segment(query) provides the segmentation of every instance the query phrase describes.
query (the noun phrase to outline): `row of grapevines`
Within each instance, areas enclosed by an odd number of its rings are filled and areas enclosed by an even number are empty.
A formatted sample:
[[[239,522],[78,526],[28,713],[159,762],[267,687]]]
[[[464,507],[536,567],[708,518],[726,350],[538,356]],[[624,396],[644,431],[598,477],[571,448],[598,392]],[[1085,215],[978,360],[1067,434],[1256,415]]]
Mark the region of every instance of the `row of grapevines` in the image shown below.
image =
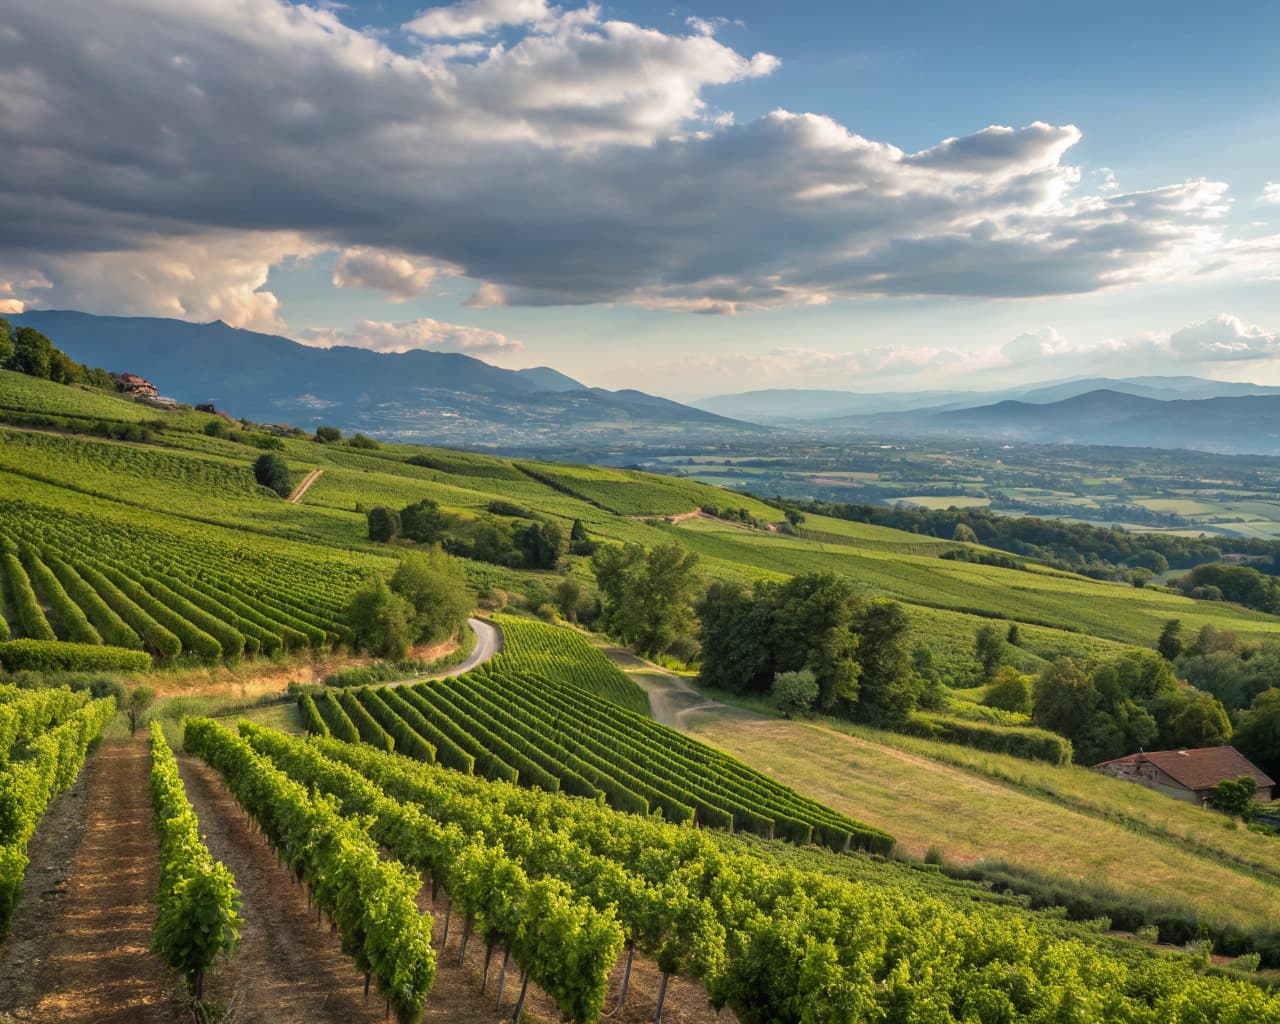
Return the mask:
[[[116,712],[115,699],[106,698],[86,703],[56,726],[30,740],[24,759],[10,762],[0,773],[0,936],[6,934],[19,898],[27,864],[26,847],[52,797],[70,786],[79,772],[89,745],[96,740]]]
[[[653,954],[664,971],[683,972],[705,984],[715,1006],[730,1006],[745,1024],[866,1020],[951,1022],[1071,1020],[1080,1024],[1202,1022],[1225,1024],[1280,1020],[1280,997],[1250,984],[1202,976],[1189,959],[1149,953],[1051,917],[1031,913],[922,872],[880,861],[876,885],[789,863],[785,843],[728,846],[718,835],[639,816],[618,814],[593,802],[479,780],[360,746],[312,739],[307,742],[328,759],[340,761],[396,799],[418,805],[438,822],[517,854],[531,876],[546,870],[585,897],[612,901],[628,941]],[[663,903],[653,914],[644,912],[656,892]],[[877,864],[864,857],[832,858],[840,862]]]
[[[61,723],[73,712],[84,705],[88,698],[84,692],[73,692],[66,688],[22,689],[7,685],[0,685],[0,764],[9,761],[16,747],[26,744],[51,728]]]
[[[643,715],[649,714],[649,701],[644,691],[581,634],[571,629],[507,615],[497,615],[493,619],[502,631],[503,651],[494,659],[495,667],[508,668],[520,674],[534,674],[567,681]]]
[[[237,946],[240,933],[240,896],[230,869],[220,862],[215,862],[201,838],[196,815],[186,795],[175,758],[158,723],[152,723],[150,791],[160,849],[160,877],[153,947],[183,977],[197,1002],[202,1000],[204,975],[219,955],[229,956]]]
[[[69,642],[92,644],[102,644],[102,639],[89,622],[87,616],[69,596],[56,576],[29,545],[22,545],[20,549],[20,559],[28,573],[35,592],[52,612],[57,639]]]
[[[444,826],[417,806],[390,799],[355,770],[328,759],[309,744],[245,722],[240,727],[251,743],[293,778],[337,796],[344,811],[369,822],[372,836],[397,858],[429,875],[434,885],[442,885],[465,915],[461,954],[476,928],[486,945],[486,966],[495,948],[502,944],[524,970],[526,982],[532,980],[551,996],[567,1019],[582,1024],[600,1018],[609,977],[624,940],[611,908],[603,910],[578,897],[564,881],[548,877],[531,878],[514,853],[497,844],[468,837],[456,826]]]
[[[22,637],[40,640],[56,640],[57,636],[48,621],[39,603],[28,575],[15,553],[10,549],[0,555],[0,564],[7,587],[10,606],[14,611]]]
[[[186,747],[221,773],[236,799],[259,824],[271,843],[287,860],[295,875],[311,889],[319,906],[340,931],[344,948],[367,978],[375,980],[378,990],[401,1022],[419,1020],[435,974],[435,956],[430,944],[431,923],[417,911],[415,899],[421,883],[415,874],[398,863],[381,859],[377,845],[355,824],[342,819],[328,802],[312,799],[306,789],[283,774],[238,736],[209,719],[190,719],[185,726]]]
[[[840,850],[857,847],[886,853],[894,840],[884,832],[856,822],[799,795],[724,754],[576,686],[485,666],[467,675],[398,689],[387,712],[398,714],[405,727],[429,743],[443,762],[440,744],[432,737],[443,736],[471,757],[471,769],[484,776],[604,799],[619,809],[642,813],[659,810],[668,820],[750,831],[802,843],[815,842]],[[400,704],[409,704],[417,715],[412,718],[397,711]],[[420,724],[425,721],[433,735],[425,734]]]

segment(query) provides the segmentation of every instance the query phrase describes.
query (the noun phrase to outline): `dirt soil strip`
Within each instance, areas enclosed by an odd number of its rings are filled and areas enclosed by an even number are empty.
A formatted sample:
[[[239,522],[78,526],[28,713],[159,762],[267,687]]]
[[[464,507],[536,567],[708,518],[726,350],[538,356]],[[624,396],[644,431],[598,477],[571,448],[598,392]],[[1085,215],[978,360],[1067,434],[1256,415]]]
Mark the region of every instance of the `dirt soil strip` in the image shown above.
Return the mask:
[[[235,1023],[260,1022],[275,1024],[339,1024],[383,1021],[384,1005],[374,994],[364,1003],[363,980],[326,924],[318,923],[315,911],[308,908],[305,894],[246,817],[215,772],[197,759],[179,755],[180,769],[211,853],[230,867],[244,898],[242,946],[233,959],[220,968],[209,984],[209,998],[234,1005]],[[478,934],[469,941],[465,965],[458,963],[463,923],[456,914],[450,921],[447,950],[440,950],[449,898],[441,891],[433,905],[429,886],[423,886],[418,908],[434,916],[433,945],[437,952],[437,974],[424,1014],[424,1021],[490,1024],[509,1018],[520,989],[519,969],[513,962],[508,966],[501,1007],[495,1005],[502,954],[495,952],[490,968],[487,995],[480,995],[485,947]],[[710,1009],[704,989],[682,979],[672,979],[663,1020],[671,1024],[734,1024],[735,1018],[728,1010],[718,1016]],[[636,957],[627,1006],[614,1020],[622,1024],[652,1021],[659,975],[653,962]],[[531,983],[521,1019],[528,1024],[551,1024],[561,1018],[552,1001]],[[622,974],[621,961],[612,975],[608,1008],[615,1006]]]
[[[296,505],[300,502],[303,496],[323,473],[323,469],[317,469],[312,471],[300,482],[287,499],[288,502]]]
[[[74,786],[54,802],[29,846],[30,865],[12,934],[0,950],[0,1022],[103,1024],[171,1024],[184,1020],[181,985],[159,958],[150,953],[159,854],[152,829],[148,791],[149,755],[142,739],[105,742],[93,756]]]

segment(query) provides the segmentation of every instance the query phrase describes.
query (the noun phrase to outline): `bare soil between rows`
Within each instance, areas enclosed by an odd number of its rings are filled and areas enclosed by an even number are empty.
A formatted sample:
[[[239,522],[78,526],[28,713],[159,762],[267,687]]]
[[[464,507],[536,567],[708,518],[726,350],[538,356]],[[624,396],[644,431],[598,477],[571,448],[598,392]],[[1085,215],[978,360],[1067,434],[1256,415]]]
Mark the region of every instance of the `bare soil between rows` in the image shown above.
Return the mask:
[[[149,749],[140,736],[107,742],[94,752],[74,786],[55,800],[32,841],[23,897],[9,936],[0,948],[0,1024],[184,1024],[194,1019],[180,980],[149,950],[158,877],[158,848],[152,829],[148,785]],[[375,992],[364,997],[364,980],[293,878],[211,768],[180,753],[180,770],[210,852],[232,870],[243,898],[241,947],[231,959],[220,962],[206,981],[206,998],[229,1024],[372,1024],[385,1020],[385,1005]],[[419,899],[420,910],[433,916],[438,969],[423,1021],[487,1024],[509,1019],[520,990],[520,972],[514,961],[508,965],[500,1007],[496,1000],[503,951],[493,953],[486,995],[480,993],[486,950],[477,936],[469,941],[464,965],[459,965],[463,921],[453,915],[446,949],[440,949],[449,897],[441,891],[434,902],[426,885]],[[733,1024],[731,1012],[714,1013],[701,986],[675,977],[668,987],[663,1019],[671,1024]],[[652,960],[635,957],[626,1006],[610,1019],[622,1024],[652,1021],[661,976]],[[531,983],[521,1018],[531,1024],[548,1024],[561,1018],[552,1001]],[[621,961],[612,973],[606,1011],[615,1008],[624,971]]]

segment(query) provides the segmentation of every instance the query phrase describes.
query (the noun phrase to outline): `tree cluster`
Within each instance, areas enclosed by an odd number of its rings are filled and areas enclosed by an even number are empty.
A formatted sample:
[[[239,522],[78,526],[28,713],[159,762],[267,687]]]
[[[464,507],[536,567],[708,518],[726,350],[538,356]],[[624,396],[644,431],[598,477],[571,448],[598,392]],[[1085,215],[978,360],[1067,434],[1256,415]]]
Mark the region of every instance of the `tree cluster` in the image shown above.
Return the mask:
[[[1264,574],[1249,566],[1218,563],[1199,565],[1176,581],[1176,585],[1192,598],[1208,600],[1225,600],[1271,614],[1280,614],[1280,579]]]
[[[763,693],[773,688],[776,701],[785,702],[791,714],[812,708],[882,725],[903,721],[917,705],[925,684],[913,667],[906,614],[897,603],[859,598],[849,582],[831,573],[808,573],[781,583],[760,583],[751,591],[736,583],[713,583],[697,606],[701,652],[701,681],[709,685],[739,693]],[[805,709],[800,706],[803,694],[811,694]]]
[[[282,497],[287,497],[292,491],[292,475],[285,460],[279,455],[267,452],[257,458],[253,467],[254,476],[258,484],[275,492]]]
[[[1094,764],[1140,750],[1218,746],[1232,738],[1232,725],[1220,701],[1180,682],[1171,665],[1154,651],[1132,650],[1090,671],[1069,658],[1059,658],[1040,674],[1033,686],[1032,723],[1071,739],[1078,763]]]
[[[697,556],[674,542],[647,549],[637,543],[622,545],[603,545],[593,554],[592,563],[602,603],[600,625],[604,631],[630,645],[643,656],[652,657],[669,654],[683,661],[691,660],[696,652],[694,604],[701,589],[701,582],[696,572]]]
[[[457,562],[438,548],[406,555],[389,581],[380,579],[357,591],[352,597],[347,609],[347,619],[354,633],[356,645],[373,655],[396,660],[403,659],[411,645],[441,643],[457,633],[475,606],[475,599]]]
[[[375,507],[366,512],[369,539],[386,543],[402,539],[425,545],[439,544],[450,554],[514,568],[555,569],[565,550],[565,542],[562,528],[554,520],[510,520],[505,512],[484,517],[466,524],[458,515],[445,511],[435,500],[427,498],[396,510],[381,506]]]
[[[936,510],[898,506],[891,507],[821,502],[803,504],[806,511],[851,521],[869,523],[934,537],[984,545],[1022,556],[1033,557],[1055,567],[1098,578],[1122,580],[1134,569],[1146,569],[1157,575],[1171,568],[1190,568],[1219,560],[1224,551],[1267,557],[1262,567],[1271,571],[1275,559],[1280,558],[1280,543],[1255,539],[1215,537],[1211,543],[1203,539],[1163,533],[1139,533],[1062,520],[1002,515],[979,508],[953,508]]]
[[[0,318],[0,368],[59,383],[70,384],[84,384],[108,390],[116,389],[116,381],[108,371],[79,364],[53,345],[50,339],[33,328],[21,326],[14,328],[6,318]]]

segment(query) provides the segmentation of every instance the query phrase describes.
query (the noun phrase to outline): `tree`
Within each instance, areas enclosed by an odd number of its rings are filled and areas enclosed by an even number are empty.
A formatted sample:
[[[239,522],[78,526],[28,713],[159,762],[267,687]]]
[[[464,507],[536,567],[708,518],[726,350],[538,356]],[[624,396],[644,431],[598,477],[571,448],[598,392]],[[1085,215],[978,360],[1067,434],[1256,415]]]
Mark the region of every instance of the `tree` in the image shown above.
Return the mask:
[[[341,431],[337,427],[329,426],[318,426],[315,432],[314,440],[319,443],[336,443],[341,441],[342,437]]]
[[[1009,645],[1016,647],[1020,645],[1021,641],[1019,627],[1017,623],[1011,623],[1007,631],[1006,640]]]
[[[154,689],[144,686],[139,686],[130,692],[126,707],[129,720],[131,734],[136,733],[137,729],[143,722],[143,716],[155,701],[156,693]]]
[[[380,443],[362,433],[357,432],[349,439],[348,444],[353,448],[371,450],[380,448]]]
[[[1249,776],[1242,776],[1233,780],[1224,780],[1213,787],[1208,798],[1208,803],[1211,808],[1227,814],[1249,820],[1255,816],[1257,808],[1256,799],[1257,785],[1255,779]]]
[[[603,601],[603,619],[606,630],[634,647],[641,655],[654,656],[664,653],[678,636],[691,634],[694,623],[694,599],[700,584],[696,571],[698,556],[674,542],[645,550],[640,544],[629,543],[621,547],[614,545],[600,548],[592,558],[592,566]]]
[[[578,581],[570,578],[566,578],[559,581],[554,592],[554,602],[561,615],[570,622],[576,625],[583,599],[583,588]]]
[[[580,555],[592,555],[596,549],[596,544],[590,540],[585,527],[580,519],[575,519],[571,526],[569,550],[571,554]]]
[[[852,709],[853,717],[881,727],[902,724],[916,707],[924,682],[913,670],[909,640],[909,620],[901,605],[889,600],[876,600],[867,604],[855,618],[853,625],[857,635],[856,659],[859,667],[857,704]]]
[[[389,542],[397,538],[401,531],[401,520],[400,513],[392,509],[382,506],[376,506],[367,512],[368,534],[370,540],[378,542]]]
[[[1089,677],[1081,667],[1069,657],[1059,657],[1038,675],[1033,687],[1032,721],[1037,726],[1057,732],[1073,740],[1081,734],[1099,705],[1099,696]]]
[[[990,681],[1007,657],[1007,641],[1004,632],[994,624],[980,626],[975,635],[975,655],[981,668],[983,679]]]
[[[806,521],[806,516],[799,510],[793,507],[789,507],[784,510],[784,515],[787,522],[793,528],[800,526]]]
[[[711,584],[697,605],[696,611],[699,622],[698,640],[701,650],[700,680],[703,684],[734,692],[758,692],[770,685],[773,657],[769,642],[770,627],[769,606],[738,582],[716,582]]]
[[[355,645],[375,656],[403,660],[412,641],[412,624],[414,609],[405,598],[391,591],[386,581],[380,579],[352,594],[345,616],[353,632]]]
[[[1171,721],[1174,746],[1181,748],[1197,748],[1221,746],[1229,742],[1233,734],[1230,721],[1221,703],[1210,694],[1200,694],[1187,702]]]
[[[776,674],[771,685],[771,695],[774,705],[783,716],[789,718],[803,715],[811,711],[819,693],[819,685],[813,672],[807,668],[796,671]]]
[[[982,705],[1018,713],[1029,713],[1032,709],[1032,689],[1029,677],[1023,675],[1010,666],[1004,666],[998,670],[990,684],[983,694]]]
[[[1253,701],[1249,710],[1242,713],[1237,717],[1234,739],[1235,747],[1266,773],[1274,778],[1280,778],[1280,688],[1272,687],[1259,694]]]
[[[41,333],[29,327],[18,327],[14,335],[14,349],[11,359],[11,368],[25,374],[42,379],[50,379],[55,349],[50,340]]]
[[[1178,658],[1183,652],[1183,644],[1181,638],[1182,625],[1180,619],[1171,619],[1165,623],[1158,638],[1157,649],[1162,657],[1171,662]]]
[[[6,318],[0,318],[0,369],[8,369],[14,353],[14,344],[11,324]]]
[[[231,430],[228,424],[220,418],[212,418],[203,426],[203,433],[208,436],[220,439],[226,439],[230,437]]]
[[[522,553],[526,567],[541,569],[554,569],[559,561],[564,545],[563,534],[559,525],[553,521],[531,523],[516,532],[513,538],[514,545]]]
[[[283,458],[276,454],[268,452],[258,457],[253,468],[255,478],[259,484],[272,490],[282,497],[287,497],[291,492],[292,488],[291,475],[287,465]]]
[[[953,532],[952,540],[956,542],[975,544],[979,543],[979,539],[972,527],[965,523],[957,523]]]
[[[454,559],[437,548],[426,552],[414,552],[404,557],[390,581],[390,591],[406,601],[410,609],[409,629],[410,643],[439,643],[454,635],[463,625],[475,606],[475,596],[468,586],[462,569]]]
[[[429,498],[425,498],[404,508],[399,512],[400,524],[400,533],[406,538],[422,544],[434,544],[443,540],[448,522],[447,516],[442,512],[439,503]]]

